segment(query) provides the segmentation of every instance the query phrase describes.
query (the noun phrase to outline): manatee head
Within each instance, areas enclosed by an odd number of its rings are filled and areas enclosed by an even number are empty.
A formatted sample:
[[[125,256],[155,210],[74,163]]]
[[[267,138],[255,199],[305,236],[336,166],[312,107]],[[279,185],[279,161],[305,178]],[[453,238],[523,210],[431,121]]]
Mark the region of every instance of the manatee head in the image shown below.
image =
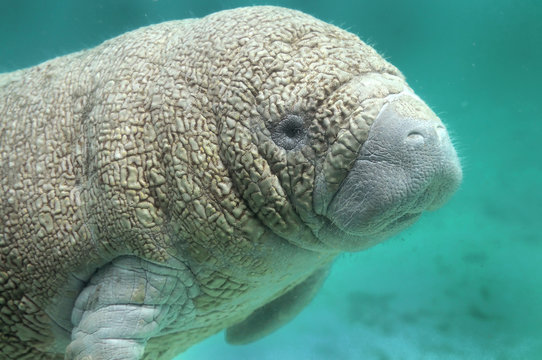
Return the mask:
[[[458,158],[444,125],[431,109],[410,89],[401,73],[355,35],[296,11],[268,7],[257,11],[245,10],[242,21],[232,19],[230,28],[223,30],[230,35],[227,39],[212,39],[212,47],[226,58],[209,67],[220,69],[211,88],[214,113],[219,120],[219,139],[222,160],[227,165],[237,191],[257,218],[279,236],[304,248],[354,251],[373,245],[414,223],[425,210],[434,210],[441,206],[459,186],[462,174]]]

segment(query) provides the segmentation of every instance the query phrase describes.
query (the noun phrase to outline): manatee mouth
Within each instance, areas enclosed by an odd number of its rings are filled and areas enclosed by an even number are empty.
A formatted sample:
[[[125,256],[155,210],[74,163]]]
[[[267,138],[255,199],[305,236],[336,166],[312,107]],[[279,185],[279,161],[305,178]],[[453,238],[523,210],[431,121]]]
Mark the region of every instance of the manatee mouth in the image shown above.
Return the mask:
[[[422,213],[421,212],[419,213],[409,213],[405,214],[397,219],[393,224],[390,224],[393,226],[403,224],[407,222],[415,221],[416,220],[420,217]]]
[[[321,227],[318,233],[318,238],[328,245],[334,248],[352,252],[364,250],[377,244],[407,228],[416,222],[423,213],[407,213],[396,219],[377,231],[370,233],[364,233],[341,228],[330,220],[326,219],[324,226]]]
[[[317,236],[331,246],[346,250],[359,250],[373,245],[393,235],[411,225],[420,217],[423,211],[439,208],[450,198],[461,182],[462,174],[458,159],[449,137],[441,121],[435,117],[407,117],[401,113],[404,100],[399,99],[390,103],[386,103],[371,126],[368,137],[350,171],[327,206],[324,224]],[[416,106],[428,108],[419,99],[415,98]]]

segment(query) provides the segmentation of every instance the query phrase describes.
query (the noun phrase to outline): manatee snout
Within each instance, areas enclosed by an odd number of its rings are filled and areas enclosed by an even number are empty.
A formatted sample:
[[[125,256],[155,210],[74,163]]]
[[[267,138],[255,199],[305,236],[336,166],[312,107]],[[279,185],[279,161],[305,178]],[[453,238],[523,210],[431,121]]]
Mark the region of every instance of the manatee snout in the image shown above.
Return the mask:
[[[457,189],[462,179],[462,173],[458,157],[445,127],[438,117],[414,94],[408,93],[401,96],[395,96],[385,103],[372,124],[366,141],[362,146],[359,156],[327,209],[327,216],[335,228],[347,236],[361,237],[363,241],[375,242],[390,236],[414,223],[424,210],[435,210],[445,203]]]

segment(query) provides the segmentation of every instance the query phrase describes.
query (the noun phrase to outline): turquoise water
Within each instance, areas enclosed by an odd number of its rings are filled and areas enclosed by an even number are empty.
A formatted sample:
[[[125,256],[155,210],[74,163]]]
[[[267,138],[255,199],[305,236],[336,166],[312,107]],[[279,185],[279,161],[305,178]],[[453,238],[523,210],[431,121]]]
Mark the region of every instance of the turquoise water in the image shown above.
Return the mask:
[[[110,37],[140,26],[176,18],[197,17],[226,8],[257,4],[274,4],[296,8],[348,29],[372,45],[403,71],[412,87],[442,118],[452,133],[464,167],[464,183],[453,199],[441,210],[426,215],[412,228],[383,244],[362,253],[342,255],[316,300],[294,321],[274,334],[254,344],[242,347],[228,346],[218,335],[190,349],[182,359],[401,359],[520,359],[533,360],[542,358],[542,237],[539,232],[542,224],[542,70],[542,3],[538,1],[340,1],[315,2],[291,1],[199,1],[197,6],[187,1],[19,1],[0,0],[0,72],[36,64],[52,57],[93,46]]]

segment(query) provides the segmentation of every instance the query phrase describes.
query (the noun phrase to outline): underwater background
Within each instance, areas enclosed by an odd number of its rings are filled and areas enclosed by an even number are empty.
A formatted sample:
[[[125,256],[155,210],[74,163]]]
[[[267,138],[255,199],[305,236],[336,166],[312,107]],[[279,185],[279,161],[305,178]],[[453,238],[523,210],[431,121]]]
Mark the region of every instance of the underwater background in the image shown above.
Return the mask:
[[[240,6],[270,4],[298,9],[351,31],[373,46],[404,73],[410,85],[435,111],[447,125],[462,160],[464,181],[458,193],[440,210],[425,215],[413,227],[384,243],[364,252],[344,255],[339,258],[319,295],[295,320],[277,332],[253,344],[240,347],[226,345],[221,333],[197,345],[178,358],[186,360],[213,359],[312,359],[316,360],[339,359],[389,360],[402,359],[511,359],[542,360],[542,131],[542,2],[538,0],[457,0],[259,1],[208,0],[196,1],[165,0],[23,1],[0,0],[0,72],[31,66],[56,56],[94,46],[107,39],[138,27],[167,20],[203,16],[216,11]]]

